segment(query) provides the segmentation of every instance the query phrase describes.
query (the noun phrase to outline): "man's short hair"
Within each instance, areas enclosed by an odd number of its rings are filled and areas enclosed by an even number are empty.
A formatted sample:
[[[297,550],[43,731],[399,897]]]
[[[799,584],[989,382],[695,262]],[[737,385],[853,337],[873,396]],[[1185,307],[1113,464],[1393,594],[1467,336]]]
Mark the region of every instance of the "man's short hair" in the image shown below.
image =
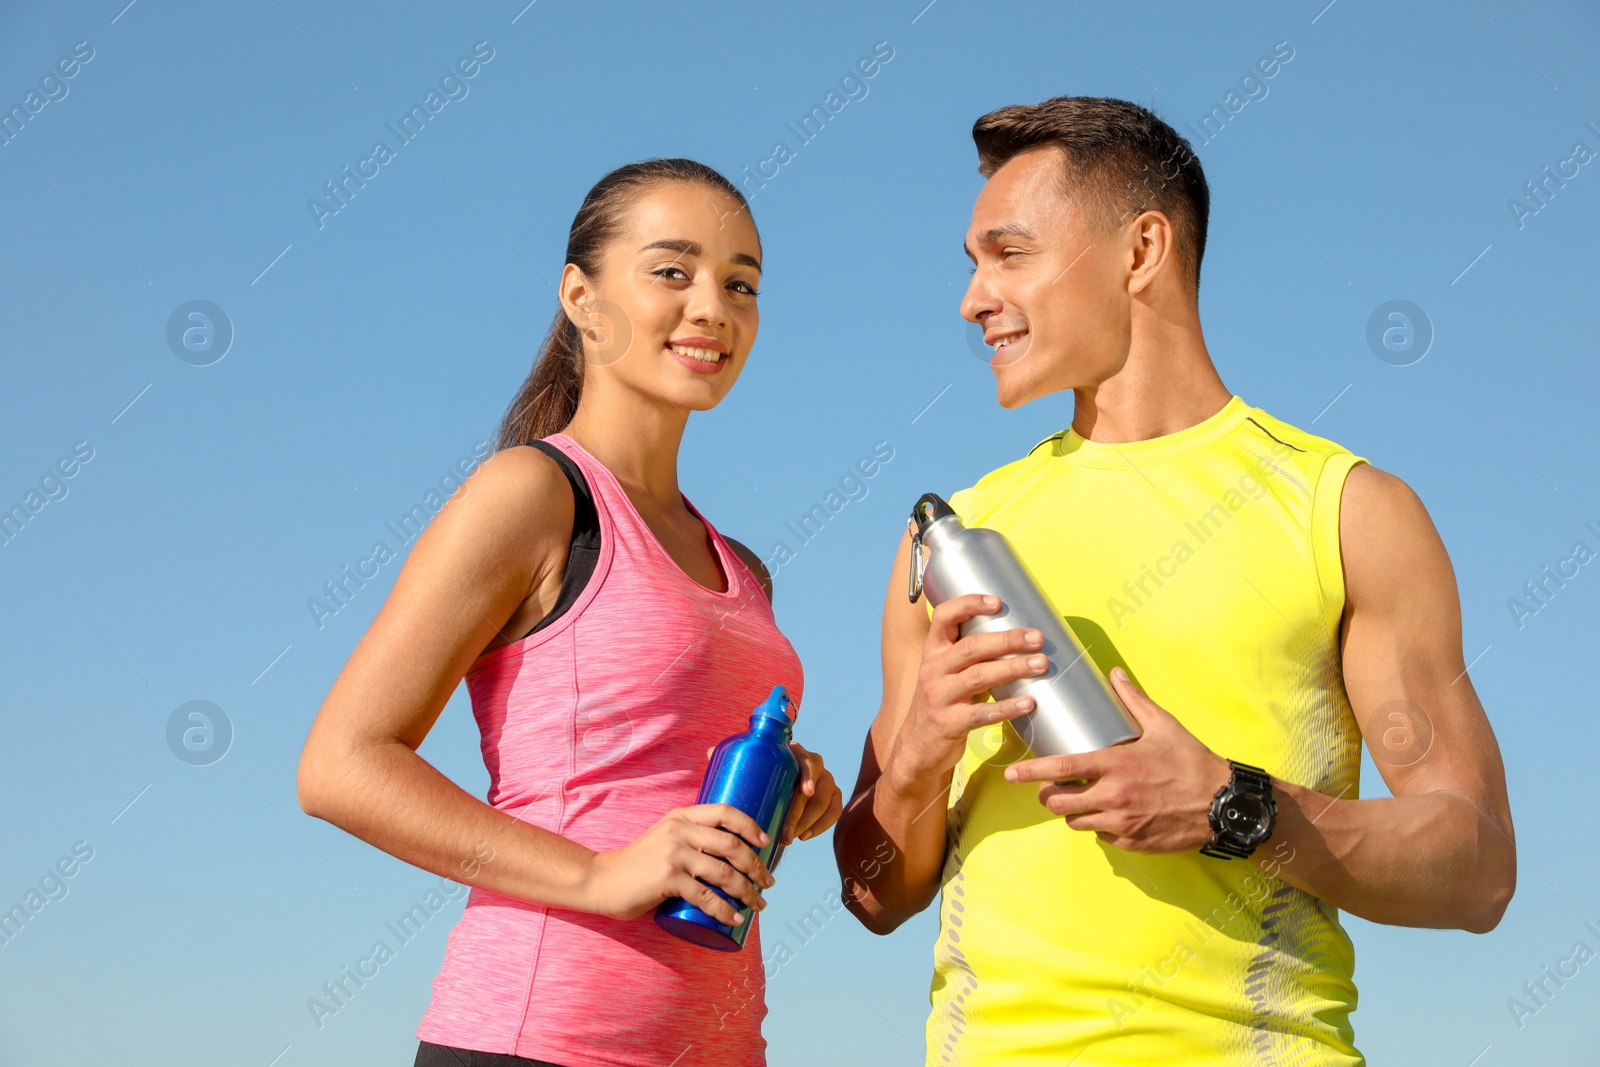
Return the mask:
[[[1199,161],[1187,140],[1149,110],[1127,101],[1106,98],[1058,96],[1036,104],[1007,106],[981,116],[971,130],[979,154],[979,173],[987,178],[1016,155],[1039,146],[1058,148],[1064,161],[1063,194],[1076,200],[1092,236],[1105,236],[1142,210],[1157,209],[1169,217],[1175,231],[1175,249],[1182,272],[1197,294],[1209,209],[1209,190]]]

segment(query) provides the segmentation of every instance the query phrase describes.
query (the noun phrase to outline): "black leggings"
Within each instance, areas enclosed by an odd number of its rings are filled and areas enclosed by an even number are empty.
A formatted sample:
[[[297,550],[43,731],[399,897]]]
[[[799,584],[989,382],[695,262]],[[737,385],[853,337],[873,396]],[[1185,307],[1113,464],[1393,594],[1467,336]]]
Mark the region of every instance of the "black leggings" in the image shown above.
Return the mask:
[[[470,1050],[421,1041],[413,1067],[561,1067],[547,1061],[530,1059],[513,1055]]]

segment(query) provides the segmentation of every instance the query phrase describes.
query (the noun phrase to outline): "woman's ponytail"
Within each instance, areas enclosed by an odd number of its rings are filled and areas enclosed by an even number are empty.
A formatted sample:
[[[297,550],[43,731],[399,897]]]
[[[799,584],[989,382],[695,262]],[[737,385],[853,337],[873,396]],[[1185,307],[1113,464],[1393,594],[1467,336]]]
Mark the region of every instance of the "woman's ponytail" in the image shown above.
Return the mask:
[[[512,447],[559,432],[568,424],[576,411],[583,380],[583,355],[577,329],[568,318],[564,310],[559,307],[541,345],[532,370],[514,397],[501,423],[495,442],[496,450]]]

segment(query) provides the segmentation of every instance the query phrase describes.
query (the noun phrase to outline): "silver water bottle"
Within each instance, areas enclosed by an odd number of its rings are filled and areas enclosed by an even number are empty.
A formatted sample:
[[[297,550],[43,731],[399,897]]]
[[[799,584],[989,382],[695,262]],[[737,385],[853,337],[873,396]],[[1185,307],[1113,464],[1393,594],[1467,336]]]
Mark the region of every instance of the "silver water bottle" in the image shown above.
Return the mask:
[[[1034,699],[1034,710],[1010,721],[1034,756],[1077,754],[1136,739],[1142,731],[1004,535],[995,530],[965,526],[946,501],[932,492],[918,499],[908,524],[912,545],[909,599],[914,603],[922,593],[933,606],[967,593],[998,596],[1002,605],[996,613],[975,616],[960,624],[960,635],[1020,628],[1038,629],[1043,636],[1041,651],[1050,660],[1048,672],[993,686],[990,691],[996,700],[1025,695]],[[1036,653],[1009,653],[1001,659]]]

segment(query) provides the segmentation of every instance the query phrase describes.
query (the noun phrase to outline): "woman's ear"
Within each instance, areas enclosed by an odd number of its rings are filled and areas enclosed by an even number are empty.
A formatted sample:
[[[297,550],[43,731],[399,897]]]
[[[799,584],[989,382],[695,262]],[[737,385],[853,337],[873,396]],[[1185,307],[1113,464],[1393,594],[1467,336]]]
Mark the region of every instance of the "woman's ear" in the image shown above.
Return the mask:
[[[580,332],[588,328],[588,309],[595,295],[594,288],[581,269],[574,264],[569,263],[564,266],[558,286],[558,296],[570,322],[576,325]]]
[[[618,362],[630,350],[634,332],[631,320],[623,308],[602,296],[599,286],[575,265],[569,263],[564,267],[558,290],[563,309],[569,321],[575,325],[580,336],[581,354],[586,366],[605,366]]]

